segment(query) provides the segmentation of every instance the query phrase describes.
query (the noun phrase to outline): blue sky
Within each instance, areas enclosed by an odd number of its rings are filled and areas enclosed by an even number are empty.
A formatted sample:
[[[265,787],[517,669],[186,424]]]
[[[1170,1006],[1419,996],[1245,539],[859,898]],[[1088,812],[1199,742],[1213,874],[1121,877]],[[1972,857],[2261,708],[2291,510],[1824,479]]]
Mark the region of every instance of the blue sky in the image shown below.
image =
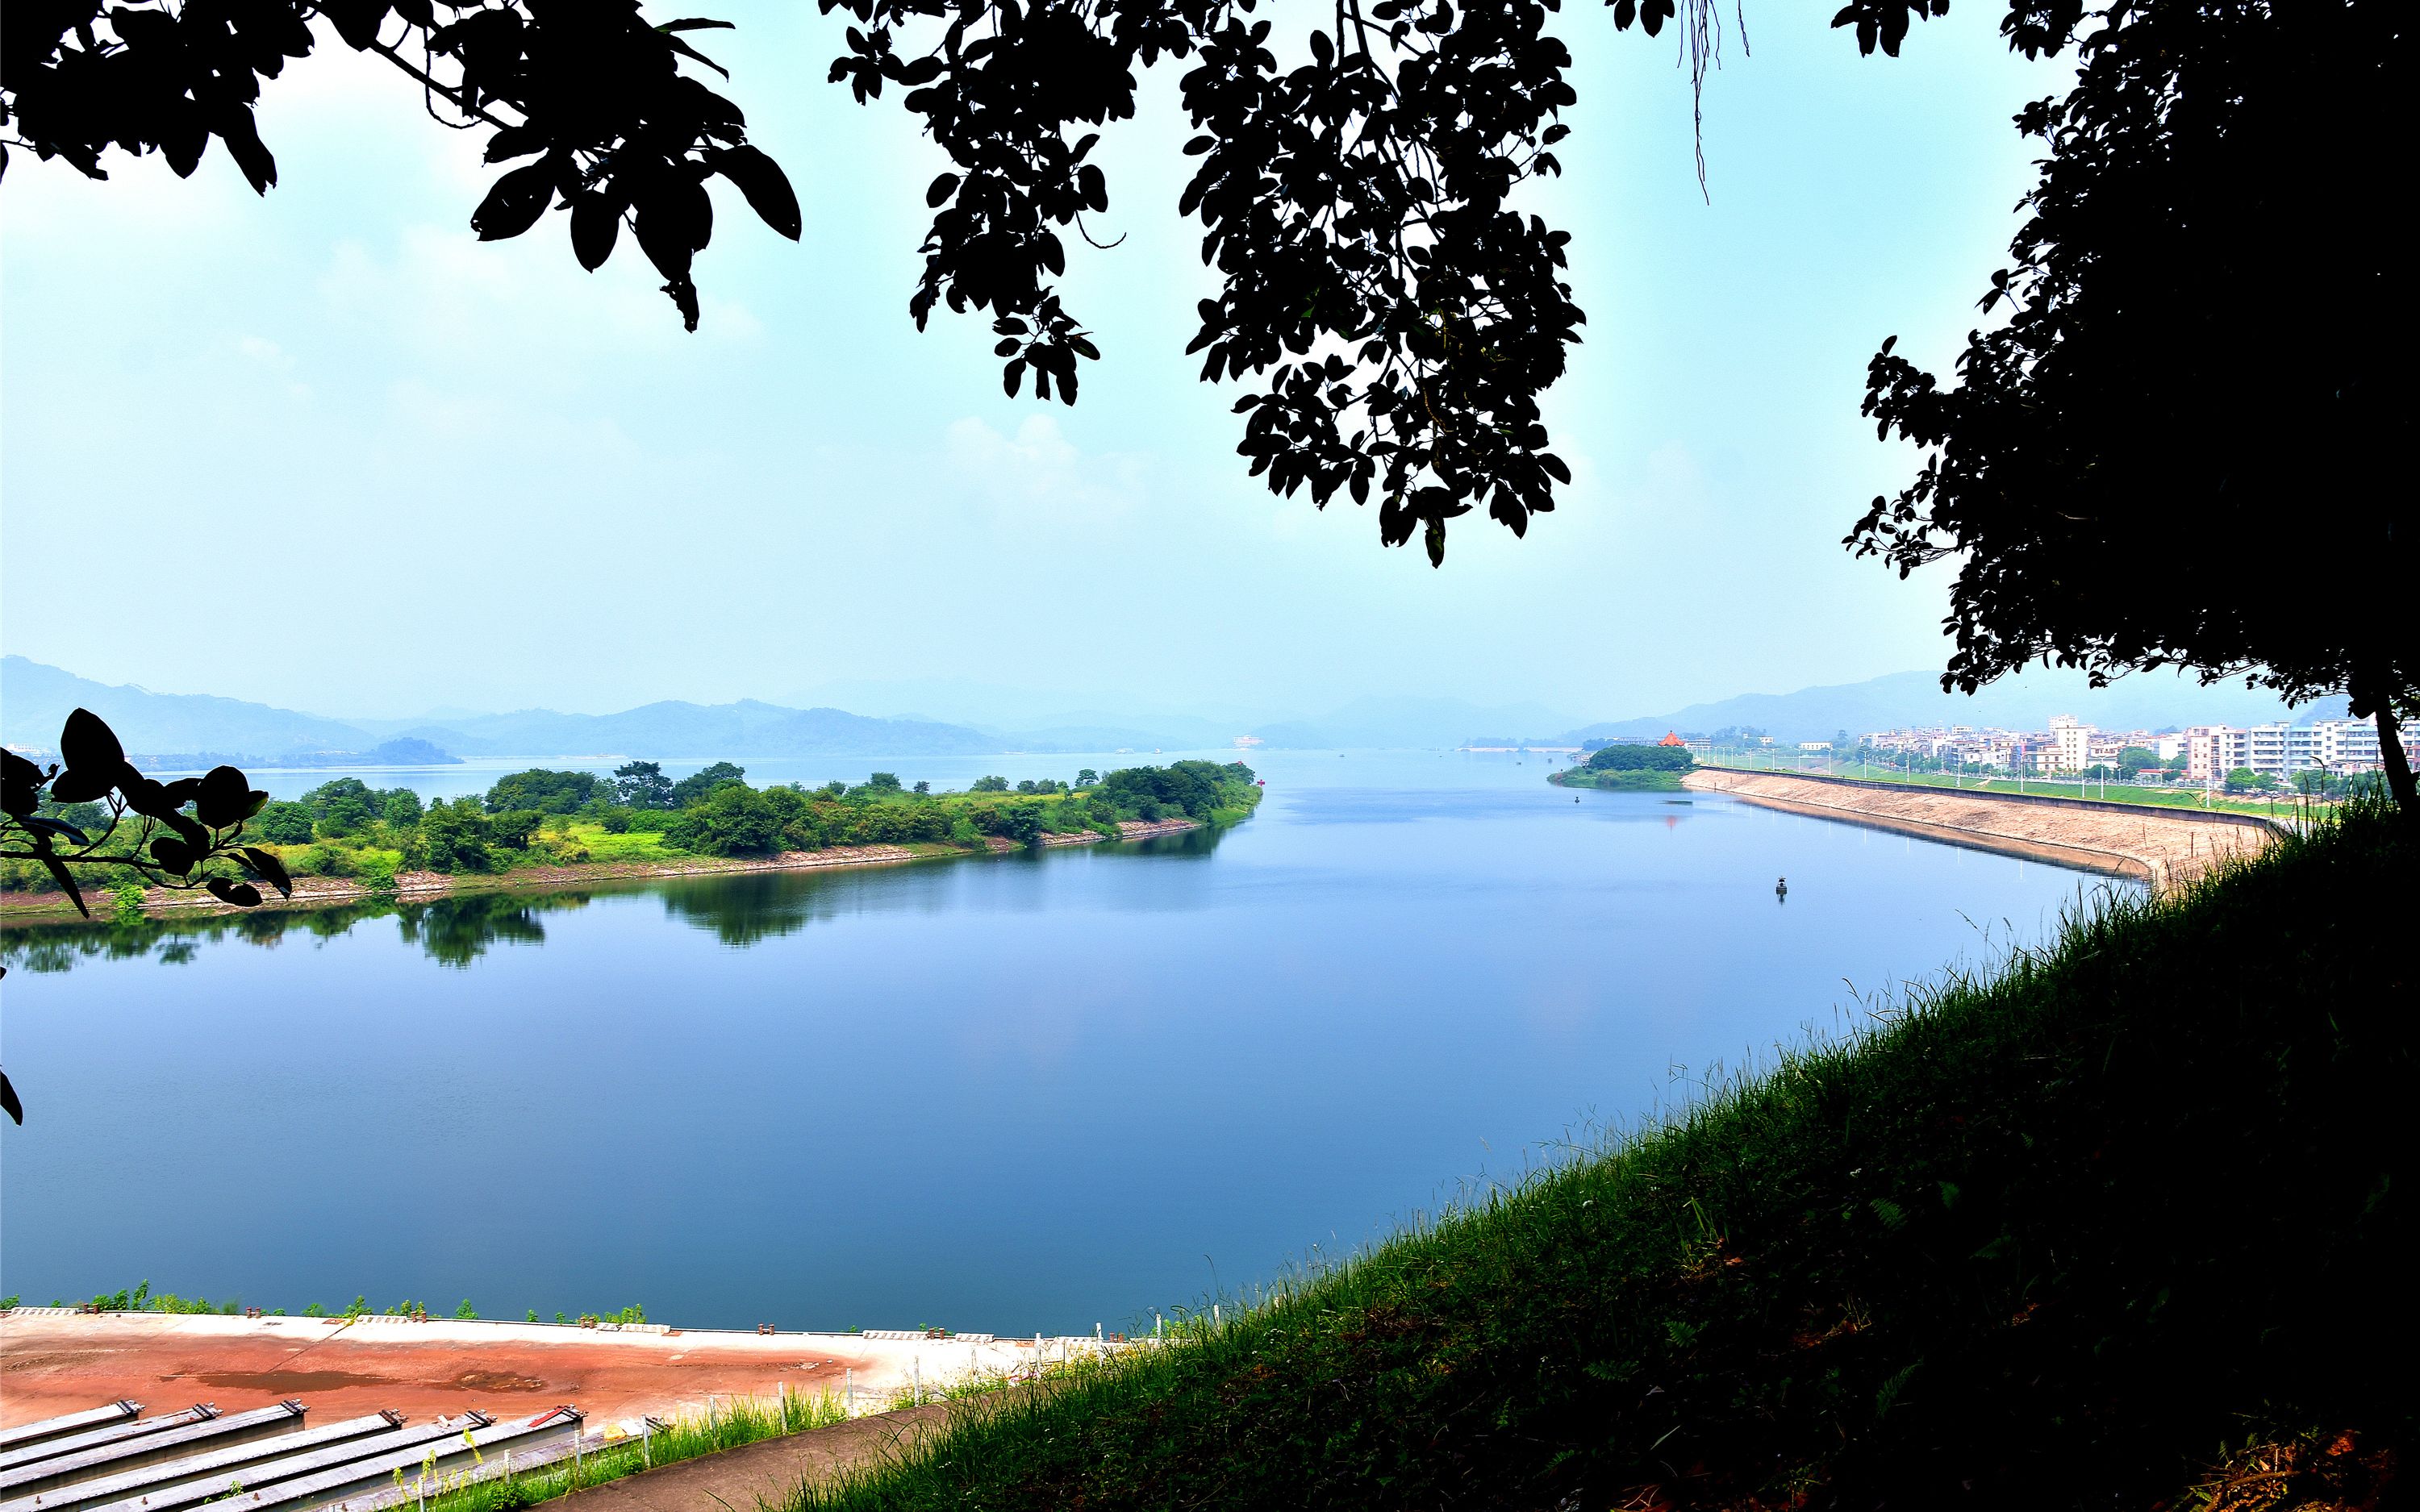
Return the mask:
[[[1274,712],[1323,709],[1367,691],[1536,702],[1594,718],[1940,664],[1943,579],[1902,583],[1836,544],[1866,501],[1912,469],[1856,416],[1865,360],[1886,334],[1937,366],[1958,349],[2031,174],[2009,116],[2062,75],[2008,55],[1984,6],[1919,27],[1901,59],[1861,58],[1821,5],[1757,6],[1706,93],[1710,205],[1693,176],[1688,88],[1669,35],[1653,42],[1581,6],[1558,28],[1579,59],[1566,174],[1534,206],[1569,229],[1588,338],[1546,413],[1576,481],[1524,542],[1475,517],[1453,529],[1445,570],[1377,544],[1374,512],[1269,498],[1234,457],[1233,393],[1199,385],[1182,350],[1202,292],[1198,224],[1175,219],[1187,129],[1167,67],[1147,81],[1143,113],[1105,140],[1116,251],[1078,254],[1068,287],[1104,350],[1075,409],[1004,400],[983,323],[942,316],[921,337],[906,315],[935,154],[892,100],[862,109],[821,80],[839,25],[801,4],[726,3],[740,30],[713,36],[756,140],[786,165],[807,208],[802,244],[766,232],[720,184],[701,332],[688,336],[633,246],[584,275],[552,218],[518,242],[481,246],[466,224],[490,174],[384,65],[329,49],[272,85],[261,117],[282,184],[258,201],[216,148],[191,181],[117,156],[106,185],[19,156],[0,199],[0,641],[91,677],[363,716],[436,707],[613,709],[658,698],[791,700],[835,681],[949,678]]]

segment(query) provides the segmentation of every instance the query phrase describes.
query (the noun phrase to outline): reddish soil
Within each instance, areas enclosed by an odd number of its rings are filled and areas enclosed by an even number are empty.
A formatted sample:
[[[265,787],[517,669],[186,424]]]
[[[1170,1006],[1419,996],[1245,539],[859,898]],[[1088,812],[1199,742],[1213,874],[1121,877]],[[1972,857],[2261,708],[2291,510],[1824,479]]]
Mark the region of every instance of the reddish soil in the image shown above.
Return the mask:
[[[708,1396],[771,1397],[785,1381],[793,1392],[840,1391],[847,1368],[864,1385],[872,1361],[830,1353],[830,1336],[799,1337],[796,1353],[717,1348],[641,1350],[602,1338],[590,1342],[355,1340],[348,1331],[298,1318],[289,1331],[214,1337],[132,1328],[119,1336],[90,1337],[16,1319],[0,1338],[0,1424],[32,1422],[130,1396],[153,1412],[205,1400],[231,1412],[302,1396],[318,1424],[393,1408],[414,1420],[476,1408],[502,1416],[566,1403],[582,1406],[595,1422],[702,1411]]]

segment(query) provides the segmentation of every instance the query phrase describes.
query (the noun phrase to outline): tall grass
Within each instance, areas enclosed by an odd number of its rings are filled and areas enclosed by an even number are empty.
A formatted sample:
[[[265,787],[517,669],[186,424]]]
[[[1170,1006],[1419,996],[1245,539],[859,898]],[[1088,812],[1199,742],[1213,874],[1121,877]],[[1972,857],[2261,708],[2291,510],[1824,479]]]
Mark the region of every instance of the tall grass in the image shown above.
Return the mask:
[[[952,1428],[903,1460],[797,1492],[787,1512],[948,1507],[1704,1507],[2183,1504],[2197,1474],[2250,1435],[2333,1434],[2409,1453],[2414,1418],[2412,1225],[2413,921],[2420,909],[2420,844],[2408,820],[2366,807],[2160,903],[2115,893],[2068,918],[2051,943],[1905,991],[1848,1036],[1794,1049],[1644,1128],[1496,1190],[1371,1250],[1184,1328],[1178,1343],[1070,1374],[1048,1388],[961,1402]]]
[[[795,1393],[769,1399],[737,1398],[717,1402],[710,1413],[679,1417],[605,1448],[526,1473],[472,1482],[464,1472],[433,1480],[427,1512],[509,1512],[626,1477],[645,1470],[846,1420],[845,1405],[829,1393],[809,1396]]]

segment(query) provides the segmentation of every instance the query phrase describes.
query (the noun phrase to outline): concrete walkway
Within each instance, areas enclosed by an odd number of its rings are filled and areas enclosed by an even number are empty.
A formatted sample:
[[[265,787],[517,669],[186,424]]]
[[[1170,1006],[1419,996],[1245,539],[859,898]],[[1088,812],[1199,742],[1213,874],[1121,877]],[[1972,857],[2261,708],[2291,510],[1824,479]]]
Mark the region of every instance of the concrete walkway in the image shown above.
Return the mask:
[[[2147,880],[2157,894],[2183,886],[2226,860],[2257,854],[2277,838],[2278,831],[2264,823],[2237,816],[1854,781],[1722,768],[1699,768],[1683,780],[1692,790],[1724,793],[1750,803]]]

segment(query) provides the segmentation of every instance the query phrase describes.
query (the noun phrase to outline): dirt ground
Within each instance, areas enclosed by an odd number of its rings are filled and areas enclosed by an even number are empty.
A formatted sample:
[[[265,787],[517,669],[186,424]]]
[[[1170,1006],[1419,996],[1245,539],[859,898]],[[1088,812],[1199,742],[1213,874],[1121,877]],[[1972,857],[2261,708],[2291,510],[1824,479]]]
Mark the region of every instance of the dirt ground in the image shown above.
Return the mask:
[[[975,1372],[1011,1368],[1031,1357],[1026,1346],[806,1335],[768,1337],[665,1331],[639,1334],[445,1322],[369,1321],[349,1325],[312,1319],[259,1319],[48,1314],[23,1308],[0,1320],[0,1424],[16,1425],[132,1397],[150,1413],[206,1400],[229,1412],[300,1397],[320,1424],[391,1408],[416,1421],[474,1408],[501,1416],[576,1404],[597,1424],[703,1413],[710,1397],[771,1397],[780,1392],[840,1394],[853,1384],[861,1403],[877,1403],[917,1373],[930,1385]]]
[[[948,1406],[939,1404],[876,1415],[683,1461],[577,1493],[561,1504],[567,1512],[745,1512],[779,1504],[786,1493],[807,1479],[820,1480],[857,1466],[877,1463],[913,1446],[922,1435],[945,1423]]]
[[[1869,787],[1797,776],[1702,767],[1683,779],[1693,790],[1725,792],[1752,803],[2146,878],[2159,893],[2182,885],[2232,856],[2256,854],[2273,839],[2273,830],[2185,810],[2103,808],[2033,802],[1999,795],[1919,787]]]

